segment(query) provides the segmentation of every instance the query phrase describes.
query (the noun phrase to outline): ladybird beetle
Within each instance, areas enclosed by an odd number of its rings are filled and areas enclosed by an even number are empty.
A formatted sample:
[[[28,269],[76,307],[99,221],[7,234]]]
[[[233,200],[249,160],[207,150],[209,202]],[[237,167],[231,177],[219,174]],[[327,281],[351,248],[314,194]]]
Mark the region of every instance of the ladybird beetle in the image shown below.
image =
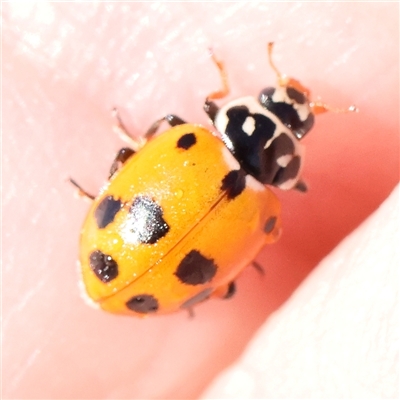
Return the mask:
[[[211,53],[212,59],[218,68],[222,82],[222,89],[211,93],[206,99],[204,108],[216,130],[211,130],[196,124],[187,123],[175,115],[168,115],[155,122],[148,131],[142,143],[130,138],[133,147],[119,150],[111,167],[109,180],[96,198],[83,190],[75,181],[71,180],[81,194],[94,200],[81,230],[80,248],[80,261],[82,280],[89,299],[101,309],[114,313],[140,316],[169,313],[184,309],[191,311],[193,306],[211,297],[230,298],[235,292],[235,280],[240,272],[251,263],[262,247],[277,240],[281,230],[280,203],[267,184],[286,190],[294,188],[306,192],[306,184],[300,179],[303,156],[300,141],[313,125],[315,114],[329,109],[326,105],[309,101],[309,91],[298,82],[279,73],[271,59],[273,43],[268,43],[269,63],[278,76],[278,86],[263,89],[258,98],[246,97],[231,101],[219,109],[215,101],[223,98],[230,92],[224,65]],[[172,127],[161,134],[156,134],[162,122],[167,122]],[[118,119],[120,131],[128,135],[122,121]]]

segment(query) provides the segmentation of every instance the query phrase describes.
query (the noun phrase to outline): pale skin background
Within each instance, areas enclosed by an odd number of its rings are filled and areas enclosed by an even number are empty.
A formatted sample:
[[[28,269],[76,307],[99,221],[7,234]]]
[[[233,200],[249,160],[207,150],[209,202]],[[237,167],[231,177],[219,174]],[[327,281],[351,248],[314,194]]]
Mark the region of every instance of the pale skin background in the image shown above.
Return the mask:
[[[399,4],[370,3],[217,3],[93,3],[3,4],[3,314],[2,397],[12,399],[197,398],[226,367],[232,367],[208,392],[209,398],[255,397],[398,398],[398,198],[395,192],[376,214],[347,238],[390,194],[398,181],[399,139]],[[198,307],[192,320],[184,313],[144,320],[110,315],[85,306],[79,295],[76,265],[79,231],[89,204],[76,199],[66,180],[71,175],[90,191],[95,193],[104,181],[115,153],[123,144],[112,132],[111,107],[118,106],[131,132],[139,137],[156,118],[172,112],[191,122],[209,123],[201,108],[206,95],[221,85],[206,50],[210,45],[226,63],[233,96],[257,94],[261,88],[275,83],[275,76],[266,63],[266,41],[275,41],[275,61],[282,71],[297,78],[331,105],[347,106],[355,102],[361,113],[319,115],[315,128],[304,141],[308,151],[304,175],[310,193],[277,193],[282,201],[284,234],[278,243],[264,248],[256,259],[267,271],[263,278],[252,267],[245,270],[238,280],[238,294],[230,301],[211,301]]]

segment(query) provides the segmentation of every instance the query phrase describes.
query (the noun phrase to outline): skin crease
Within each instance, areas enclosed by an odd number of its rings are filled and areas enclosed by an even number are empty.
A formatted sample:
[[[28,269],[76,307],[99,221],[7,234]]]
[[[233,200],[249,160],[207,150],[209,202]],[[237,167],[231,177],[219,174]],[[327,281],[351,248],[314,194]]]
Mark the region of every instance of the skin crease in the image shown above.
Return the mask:
[[[278,367],[266,359],[278,371],[290,371],[276,390],[262,373],[245,372],[257,391],[246,391],[257,397],[367,397],[398,397],[397,305],[390,296],[377,299],[377,309],[347,318],[359,318],[359,330],[371,332],[367,347],[355,352],[350,351],[359,339],[343,317],[365,286],[345,290],[335,309],[323,308],[332,318],[323,318],[311,308],[325,306],[341,289],[336,276],[320,304],[311,296],[323,281],[327,286],[337,259],[341,260],[339,275],[371,246],[361,238],[376,235],[393,253],[398,245],[398,231],[383,228],[388,220],[397,221],[396,203],[373,217],[379,222],[363,224],[351,238],[351,245],[342,245],[323,262],[285,307],[280,308],[313,268],[388,197],[398,181],[399,139],[398,4],[394,3],[184,3],[42,3],[3,3],[3,276],[3,318],[2,397],[11,399],[102,398],[197,398],[221,371],[236,361],[262,324],[264,339],[253,342],[252,347],[268,343],[283,351],[289,339],[295,354],[298,332],[307,333],[311,347],[336,319],[335,331],[340,339],[346,332],[347,342],[336,341],[312,348],[320,355],[295,364],[292,357],[284,356]],[[210,45],[227,66],[233,96],[256,94],[264,87],[275,84],[275,76],[267,64],[266,43],[272,40],[276,42],[274,60],[282,71],[298,79],[332,106],[358,105],[359,114],[329,114],[317,117],[316,126],[304,140],[307,152],[304,178],[310,187],[307,195],[277,192],[282,201],[284,233],[278,243],[264,248],[256,259],[267,271],[262,278],[253,267],[245,270],[238,280],[238,293],[232,301],[211,301],[196,308],[192,321],[185,313],[143,320],[106,314],[85,306],[78,293],[76,264],[79,230],[89,204],[75,199],[66,180],[71,175],[94,194],[106,179],[111,160],[123,143],[112,132],[111,109],[117,105],[132,134],[140,136],[154,120],[170,111],[189,121],[208,124],[202,105],[206,95],[220,86],[217,72],[206,51]],[[377,286],[393,288],[398,252],[381,264],[384,274],[375,276],[357,268],[352,279],[360,283],[372,278]],[[322,367],[321,361],[338,369],[353,365],[354,379],[332,380],[331,369]],[[234,384],[229,392],[221,382],[209,395],[214,398],[236,396]],[[292,316],[296,308],[306,315],[307,327]],[[386,364],[385,383],[374,373]],[[277,321],[284,336],[273,336]],[[304,388],[304,371],[308,372],[309,384]],[[334,358],[340,348],[347,357]],[[365,261],[365,271],[372,267]]]

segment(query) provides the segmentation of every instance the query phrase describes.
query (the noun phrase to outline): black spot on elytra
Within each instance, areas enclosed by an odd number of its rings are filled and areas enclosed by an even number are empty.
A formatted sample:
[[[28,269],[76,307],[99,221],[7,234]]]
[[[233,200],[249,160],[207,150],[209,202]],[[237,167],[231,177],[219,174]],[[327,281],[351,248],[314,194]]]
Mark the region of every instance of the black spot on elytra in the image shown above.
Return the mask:
[[[221,186],[221,190],[226,192],[228,199],[233,199],[242,193],[245,188],[246,182],[246,178],[245,180],[246,175],[243,170],[233,170],[226,174],[222,181]]]
[[[122,202],[113,198],[112,196],[106,196],[100,203],[95,210],[94,214],[97,224],[100,229],[104,228],[113,221],[116,215],[122,206]]]
[[[182,149],[187,150],[195,144],[197,140],[195,134],[193,133],[186,133],[180,137],[177,143],[177,147]]]
[[[156,312],[159,307],[158,301],[153,295],[145,294],[141,294],[133,297],[129,300],[126,303],[127,308],[135,312],[144,314]]]
[[[181,305],[181,308],[190,308],[194,306],[196,304],[201,302],[205,300],[209,297],[213,290],[212,288],[207,288],[202,291],[189,299],[186,301]]]
[[[228,299],[232,297],[233,297],[236,292],[236,286],[235,282],[232,281],[229,285],[226,293],[224,297],[224,299]]]
[[[163,218],[163,210],[156,202],[149,197],[145,196],[137,196],[134,200],[127,216],[127,226],[132,234],[131,241],[136,241],[143,244],[153,244],[166,235],[169,230],[169,226]]]
[[[273,216],[274,217],[270,217],[266,222],[264,226],[264,232],[267,234],[271,233],[275,227],[277,221],[277,217]]]
[[[191,285],[196,285],[203,284],[212,280],[216,273],[217,269],[213,259],[209,259],[202,255],[199,251],[195,250],[191,250],[183,259],[178,266],[178,267],[174,274],[177,276],[180,281],[186,284]]]
[[[104,283],[108,283],[114,279],[118,276],[118,266],[115,260],[110,256],[98,250],[91,252],[89,259],[89,264],[92,270],[99,279]]]

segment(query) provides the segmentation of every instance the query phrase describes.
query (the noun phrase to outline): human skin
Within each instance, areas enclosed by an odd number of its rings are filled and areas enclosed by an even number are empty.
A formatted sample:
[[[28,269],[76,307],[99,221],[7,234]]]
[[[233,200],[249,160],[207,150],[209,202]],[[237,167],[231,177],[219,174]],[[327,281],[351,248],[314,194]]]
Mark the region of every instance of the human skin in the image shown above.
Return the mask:
[[[398,397],[398,316],[397,302],[398,236],[398,197],[391,197],[373,217],[346,239],[390,194],[398,181],[399,139],[399,72],[398,4],[394,3],[66,3],[3,3],[3,314],[2,397],[11,399],[112,398],[197,398],[220,372],[237,360],[260,327],[259,334],[238,366],[231,368],[235,380],[227,375],[207,393],[211,397],[292,397]],[[307,151],[303,178],[309,186],[308,194],[276,191],[282,202],[283,235],[278,243],[265,247],[256,259],[266,270],[263,277],[250,267],[237,279],[238,293],[231,301],[212,300],[196,308],[194,320],[185,313],[141,319],[111,315],[87,307],[79,296],[77,262],[79,231],[89,204],[75,199],[67,178],[71,175],[93,194],[102,186],[116,151],[124,145],[112,131],[113,120],[110,111],[116,105],[132,134],[140,137],[156,118],[172,112],[189,121],[208,125],[202,106],[206,95],[220,86],[217,72],[207,53],[209,45],[226,64],[233,96],[257,94],[261,88],[274,84],[276,78],[267,63],[266,42],[275,41],[275,62],[283,72],[296,78],[331,105],[345,107],[356,103],[360,113],[318,115],[315,127],[303,141]],[[378,261],[383,274],[375,273]],[[300,284],[294,296],[283,306]]]

